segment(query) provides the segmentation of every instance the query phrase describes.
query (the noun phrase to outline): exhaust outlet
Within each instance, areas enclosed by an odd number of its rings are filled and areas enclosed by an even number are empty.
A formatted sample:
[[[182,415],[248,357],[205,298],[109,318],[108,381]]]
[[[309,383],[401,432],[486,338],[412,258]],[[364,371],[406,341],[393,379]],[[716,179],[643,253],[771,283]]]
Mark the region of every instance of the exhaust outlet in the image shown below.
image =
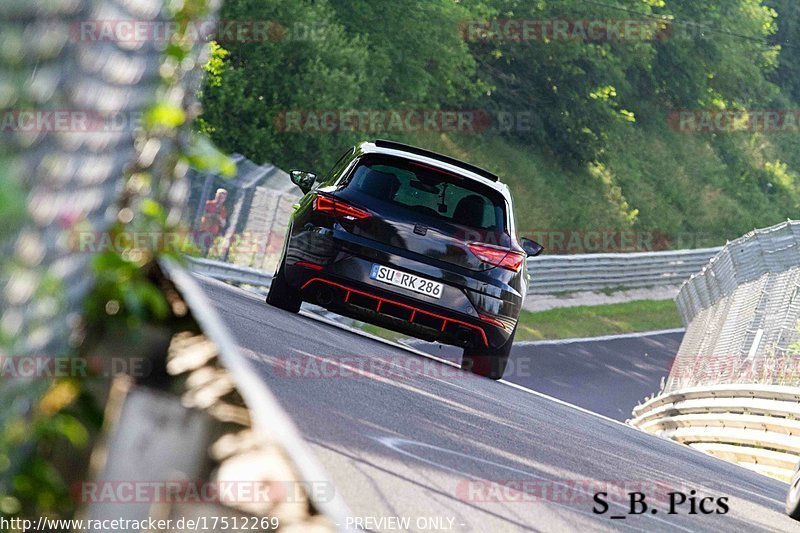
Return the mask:
[[[459,329],[456,333],[456,341],[461,345],[465,346],[469,344],[472,339],[472,333],[469,331],[463,329]]]
[[[316,295],[316,300],[319,305],[323,307],[326,307],[332,304],[334,300],[334,293],[330,288],[326,286],[322,286],[317,290]]]

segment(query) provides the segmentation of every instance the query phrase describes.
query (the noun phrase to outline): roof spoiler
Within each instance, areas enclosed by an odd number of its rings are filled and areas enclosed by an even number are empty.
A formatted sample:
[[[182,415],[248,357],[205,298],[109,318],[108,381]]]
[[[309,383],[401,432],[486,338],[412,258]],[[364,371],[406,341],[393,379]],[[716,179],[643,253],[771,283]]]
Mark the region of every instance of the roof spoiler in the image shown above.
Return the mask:
[[[378,139],[374,143],[377,147],[400,150],[438,160],[464,169],[481,176],[494,182],[499,182],[499,176],[479,167],[448,156],[420,148],[393,141]]]

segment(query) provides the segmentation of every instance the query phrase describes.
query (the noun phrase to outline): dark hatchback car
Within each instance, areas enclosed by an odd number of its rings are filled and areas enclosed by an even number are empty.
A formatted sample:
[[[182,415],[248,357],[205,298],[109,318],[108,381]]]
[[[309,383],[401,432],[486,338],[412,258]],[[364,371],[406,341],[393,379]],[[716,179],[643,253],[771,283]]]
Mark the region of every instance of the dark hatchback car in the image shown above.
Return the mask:
[[[538,255],[543,248],[533,241],[516,238],[511,196],[507,187],[492,173],[452,158],[395,142],[379,140],[360,144],[344,153],[327,176],[320,180],[311,172],[291,171],[291,179],[305,193],[291,217],[281,259],[267,297],[267,303],[297,313],[303,301],[313,302],[334,312],[423,339],[463,347],[463,369],[494,379],[503,377],[527,287],[526,257]]]
[[[793,519],[800,521],[800,463],[798,463],[795,470],[787,495],[785,507],[786,513]]]

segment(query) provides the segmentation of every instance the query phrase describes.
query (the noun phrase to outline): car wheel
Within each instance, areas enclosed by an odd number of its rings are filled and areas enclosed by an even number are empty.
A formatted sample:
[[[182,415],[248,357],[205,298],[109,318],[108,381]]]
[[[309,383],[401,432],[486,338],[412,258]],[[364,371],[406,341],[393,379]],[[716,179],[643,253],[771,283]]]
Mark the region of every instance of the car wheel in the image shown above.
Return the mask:
[[[495,350],[484,348],[465,348],[462,356],[461,368],[474,374],[489,378],[494,380],[498,380],[502,378],[509,359],[515,333],[515,329],[505,344],[500,348]]]
[[[271,282],[268,294],[266,300],[268,304],[293,313],[298,313],[300,309],[302,302],[299,292],[288,284],[285,277],[284,268],[284,264],[281,263]]]
[[[796,520],[800,520],[800,467],[798,467],[790,484],[790,487],[787,495],[785,511],[792,518]]]

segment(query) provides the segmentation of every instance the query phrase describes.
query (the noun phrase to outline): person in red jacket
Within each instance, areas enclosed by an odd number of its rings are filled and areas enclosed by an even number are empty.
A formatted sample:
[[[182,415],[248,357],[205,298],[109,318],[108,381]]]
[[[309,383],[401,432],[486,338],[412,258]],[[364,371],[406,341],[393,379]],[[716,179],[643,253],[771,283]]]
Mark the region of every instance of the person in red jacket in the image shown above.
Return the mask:
[[[205,254],[211,247],[216,239],[227,224],[227,212],[224,204],[227,198],[227,191],[223,188],[219,188],[216,192],[214,199],[206,201],[205,205],[204,214],[201,219],[199,240],[201,248]]]

